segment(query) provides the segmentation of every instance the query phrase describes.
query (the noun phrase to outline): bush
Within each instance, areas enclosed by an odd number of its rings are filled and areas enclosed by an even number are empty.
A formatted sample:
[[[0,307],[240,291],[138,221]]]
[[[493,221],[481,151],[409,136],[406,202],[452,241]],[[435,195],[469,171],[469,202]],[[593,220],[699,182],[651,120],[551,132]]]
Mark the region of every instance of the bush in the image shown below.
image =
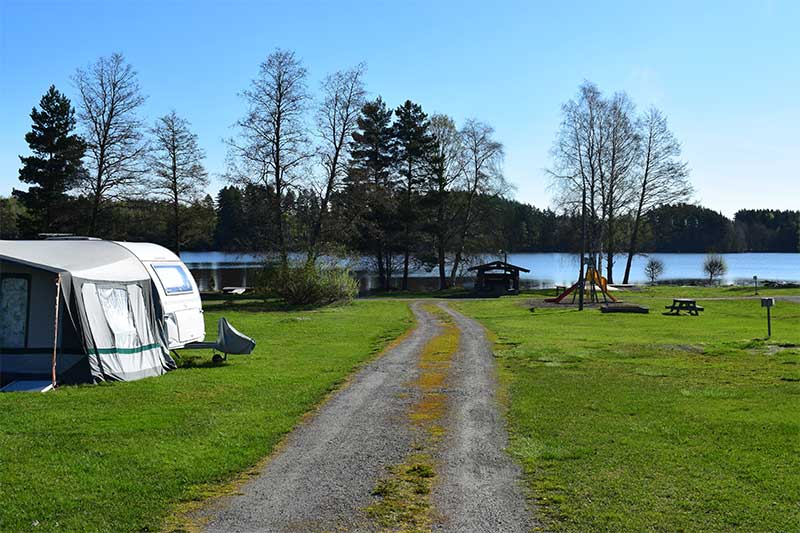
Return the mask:
[[[721,278],[727,271],[727,265],[724,259],[718,254],[711,253],[706,256],[704,263],[703,270],[709,277],[709,282],[713,283],[715,278]]]
[[[358,281],[352,278],[347,270],[338,268],[322,268],[315,266],[304,266],[302,267],[293,267],[283,271],[277,272],[272,276],[269,284],[272,292],[287,303],[291,305],[325,305],[337,302],[349,302],[358,295]]]
[[[649,258],[649,259],[645,266],[644,270],[651,284],[654,284],[659,277],[663,274],[664,270],[664,264],[661,260],[654,258]]]

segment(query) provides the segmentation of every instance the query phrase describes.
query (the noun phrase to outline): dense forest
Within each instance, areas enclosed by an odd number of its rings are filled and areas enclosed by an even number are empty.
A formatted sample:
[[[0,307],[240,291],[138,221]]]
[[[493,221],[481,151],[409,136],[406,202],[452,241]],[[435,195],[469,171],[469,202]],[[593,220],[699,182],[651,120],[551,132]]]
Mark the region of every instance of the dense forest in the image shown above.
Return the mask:
[[[732,219],[692,203],[687,164],[680,159],[680,146],[657,108],[640,114],[624,92],[607,97],[589,82],[581,86],[577,96],[562,106],[562,123],[553,146],[554,164],[548,172],[555,187],[554,209],[542,209],[513,200],[503,172],[504,147],[489,124],[470,118],[459,126],[447,114],[428,114],[410,99],[393,108],[379,97],[368,101],[363,83],[364,64],[325,76],[316,94],[307,89],[307,72],[293,52],[277,49],[262,63],[250,86],[242,92],[245,110],[228,145],[225,185],[213,198],[209,193],[203,152],[189,122],[172,110],[147,125],[139,113],[144,100],[135,71],[120,53],[101,58],[73,76],[77,104],[52,85],[31,112],[31,130],[24,135],[31,154],[20,156],[19,180],[28,186],[0,199],[0,238],[11,239],[67,234],[159,243],[176,250],[275,252],[286,269],[290,252],[303,252],[310,267],[323,255],[357,254],[372,258],[384,286],[401,272],[404,288],[410,267],[421,263],[438,269],[440,285],[446,288],[475,256],[489,252],[582,252],[599,268],[606,257],[609,281],[613,274],[611,257],[618,253],[675,252],[800,252],[800,211],[741,210]]]
[[[800,211],[758,210],[739,210],[732,220],[719,213],[697,205],[679,204],[658,207],[645,221],[642,252],[679,252],[684,253],[727,252],[800,252]],[[183,249],[190,251],[210,251],[249,252],[262,249],[272,233],[267,190],[256,185],[238,186],[232,185],[221,188],[214,199],[209,195],[182,209],[187,229]],[[576,217],[497,196],[479,198],[488,216],[476,231],[476,240],[482,243],[481,252],[578,252],[580,245],[580,220]],[[108,209],[106,218],[96,235],[109,239],[154,242],[170,247],[173,239],[170,223],[171,207],[167,202],[144,199],[118,202]],[[25,230],[26,209],[14,198],[0,198],[0,239],[37,238]],[[303,202],[308,198],[291,194],[285,202],[292,205],[288,218],[291,251],[304,252],[303,239],[309,230],[304,215],[315,208]],[[86,198],[73,198],[66,210],[73,215],[62,227],[63,232],[81,235],[86,233],[88,225]],[[343,251],[357,249],[358,243],[355,234],[339,233],[335,241]],[[339,229],[349,225],[344,213],[337,213]],[[630,220],[623,220],[623,225],[630,225]]]

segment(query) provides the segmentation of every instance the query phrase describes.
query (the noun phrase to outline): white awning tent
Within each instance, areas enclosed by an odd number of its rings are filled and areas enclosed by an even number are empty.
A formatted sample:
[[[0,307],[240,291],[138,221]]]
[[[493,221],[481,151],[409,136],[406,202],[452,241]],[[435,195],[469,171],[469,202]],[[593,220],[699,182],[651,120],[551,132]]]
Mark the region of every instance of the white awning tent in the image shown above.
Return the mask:
[[[59,383],[96,382],[110,380],[130,380],[159,375],[175,366],[169,354],[170,344],[166,337],[162,311],[151,273],[139,257],[122,243],[98,240],[46,240],[42,241],[0,241],[0,387],[16,379],[51,379]],[[175,256],[163,248],[149,245],[164,251],[185,268]]]

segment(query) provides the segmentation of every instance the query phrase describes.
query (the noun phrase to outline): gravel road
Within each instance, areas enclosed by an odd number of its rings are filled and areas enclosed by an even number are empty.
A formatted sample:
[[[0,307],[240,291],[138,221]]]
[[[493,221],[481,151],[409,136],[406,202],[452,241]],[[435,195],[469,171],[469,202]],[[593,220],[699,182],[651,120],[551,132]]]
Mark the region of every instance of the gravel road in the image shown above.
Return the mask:
[[[332,396],[315,414],[296,428],[261,473],[245,484],[239,494],[213,503],[202,514],[207,517],[206,530],[213,532],[270,532],[375,531],[362,510],[376,500],[372,493],[377,481],[386,475],[388,467],[402,463],[410,451],[414,435],[407,414],[420,395],[413,385],[419,371],[419,356],[425,345],[441,331],[434,318],[422,308],[420,301],[412,304],[418,325],[410,335],[355,375],[347,386]],[[533,525],[521,489],[519,468],[503,453],[507,438],[495,399],[494,361],[480,325],[442,305],[461,329],[461,341],[447,383],[448,410],[443,421],[447,434],[435,453],[439,475],[431,496],[435,531],[474,532],[512,532],[530,530]]]
[[[481,324],[445,307],[461,331],[460,348],[454,360],[449,381],[450,404],[445,422],[448,429],[441,447],[440,470],[441,479],[433,490],[433,503],[443,519],[434,529],[438,531],[457,532],[501,532],[508,533],[530,531],[534,525],[526,505],[521,482],[521,470],[504,451],[508,441],[503,418],[498,410],[493,352]]]

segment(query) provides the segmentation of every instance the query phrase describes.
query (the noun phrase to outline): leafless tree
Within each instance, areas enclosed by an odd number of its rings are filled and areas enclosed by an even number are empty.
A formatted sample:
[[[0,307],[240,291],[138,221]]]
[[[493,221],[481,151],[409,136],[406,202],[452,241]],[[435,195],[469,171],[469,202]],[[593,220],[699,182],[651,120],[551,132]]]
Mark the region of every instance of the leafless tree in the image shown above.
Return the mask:
[[[460,218],[461,225],[457,230],[454,257],[450,277],[451,285],[455,281],[463,256],[468,238],[476,217],[476,201],[480,195],[500,194],[506,191],[508,187],[502,172],[502,165],[504,153],[502,144],[494,139],[494,130],[489,124],[470,119],[465,124],[459,133],[463,144],[464,162],[464,170],[463,188],[465,193],[465,201]]]
[[[649,280],[651,284],[655,284],[656,280],[663,274],[664,270],[664,263],[660,259],[654,258],[649,258],[644,268],[645,273]]]
[[[340,186],[343,178],[347,173],[349,161],[350,140],[354,132],[358,130],[358,119],[365,101],[365,91],[363,80],[366,67],[363,63],[351,69],[334,73],[326,77],[322,84],[322,99],[317,110],[316,117],[317,134],[320,141],[318,152],[323,173],[323,182],[319,188],[319,210],[309,236],[308,251],[308,264],[314,264],[319,252],[318,247],[332,196]]]
[[[714,253],[709,253],[704,260],[703,269],[709,276],[709,283],[713,283],[715,278],[720,278],[727,273],[727,265],[723,257]]]
[[[608,142],[600,158],[600,190],[602,203],[601,218],[605,229],[604,250],[606,258],[606,275],[609,283],[613,283],[613,275],[614,257],[617,251],[617,240],[618,236],[617,219],[631,204],[635,194],[633,175],[639,152],[639,136],[637,131],[634,105],[625,93],[617,93],[605,105],[602,127],[606,130],[604,137]]]
[[[93,200],[90,222],[90,234],[97,230],[98,216],[107,200],[120,198],[130,191],[144,171],[142,163],[146,150],[143,133],[143,124],[137,114],[145,99],[141,94],[136,72],[120,53],[115,53],[108,57],[102,57],[86,69],[78,69],[73,77],[74,82],[79,93],[78,117],[83,127],[83,137],[87,141],[88,151],[87,177],[79,186]]]
[[[430,130],[436,141],[436,148],[433,160],[429,162],[430,167],[429,192],[435,199],[436,204],[435,227],[435,245],[439,275],[439,289],[446,289],[449,284],[446,269],[446,254],[453,242],[457,210],[453,200],[453,190],[458,183],[464,179],[466,161],[462,137],[451,117],[441,114],[433,114],[430,120]]]
[[[247,115],[236,123],[240,131],[238,138],[228,141],[231,148],[231,176],[235,179],[260,184],[273,190],[274,205],[272,210],[275,217],[277,242],[283,267],[288,268],[288,249],[285,222],[285,195],[295,183],[301,168],[313,154],[309,148],[308,129],[305,119],[309,97],[306,87],[307,72],[293,52],[277,49],[260,66],[259,74],[242,94],[248,105]]]
[[[651,108],[639,122],[641,141],[635,187],[636,197],[633,213],[633,227],[631,231],[624,278],[623,282],[628,284],[633,257],[638,251],[638,240],[642,218],[653,209],[661,205],[687,200],[692,195],[692,188],[688,180],[689,170],[687,164],[679,159],[681,151],[680,145],[668,127],[666,118],[657,108]]]
[[[584,258],[589,251],[593,256],[599,251],[602,240],[601,208],[604,202],[600,195],[604,160],[608,143],[606,126],[607,104],[595,84],[586,82],[579,89],[578,97],[562,105],[562,122],[553,147],[554,168],[548,171],[557,189],[557,201],[564,210],[581,215],[581,254],[579,280],[584,280]],[[583,308],[583,290],[578,290],[579,308]]]
[[[180,208],[198,200],[208,183],[207,173],[202,163],[205,154],[198,144],[198,137],[190,129],[190,123],[172,111],[157,120],[155,126],[150,130],[152,138],[152,150],[149,157],[149,167],[153,176],[149,183],[151,192],[169,201],[172,207],[173,219],[174,252],[180,253],[183,235]]]

